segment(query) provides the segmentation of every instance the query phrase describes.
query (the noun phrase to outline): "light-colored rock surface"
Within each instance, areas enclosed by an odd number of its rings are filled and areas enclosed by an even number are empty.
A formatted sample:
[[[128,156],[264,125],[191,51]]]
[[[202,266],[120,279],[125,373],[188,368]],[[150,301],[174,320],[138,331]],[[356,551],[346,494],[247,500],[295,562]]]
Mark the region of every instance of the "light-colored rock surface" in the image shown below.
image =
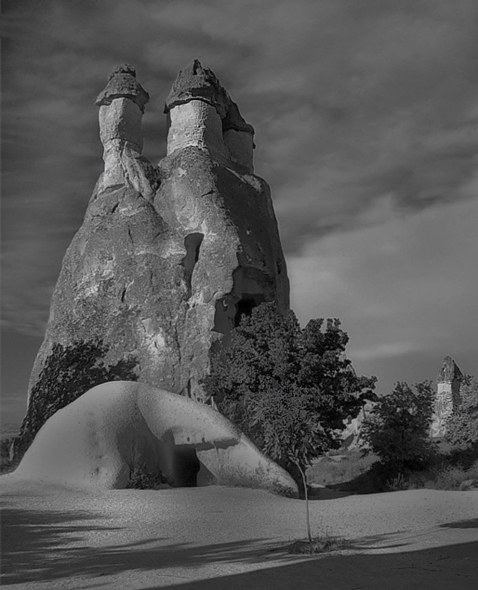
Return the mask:
[[[230,479],[246,485],[297,494],[297,486],[289,474],[265,456],[221,414],[201,403],[141,383],[123,382],[112,382],[95,387],[75,401],[52,416],[43,426],[12,477],[88,489],[107,489],[124,488],[135,465],[143,464],[152,471],[159,470],[179,485],[197,479],[199,485]]]
[[[3,583],[13,590],[92,589],[152,590],[158,588],[174,588],[178,590],[288,590],[296,588],[304,590],[475,590],[478,576],[478,492],[447,492],[420,490],[310,502],[312,532],[342,536],[352,541],[352,548],[339,553],[313,557],[293,557],[281,550],[284,544],[305,536],[304,501],[282,498],[262,491],[220,487],[190,488],[152,491],[116,490],[101,492],[77,492],[26,482],[13,482],[4,476],[0,478],[2,500],[2,563]]]
[[[431,437],[443,437],[446,433],[446,422],[453,412],[460,404],[460,389],[463,378],[463,374],[455,362],[450,356],[446,356],[443,361],[442,366],[438,374],[437,381],[437,390],[434,410],[433,421],[430,430]]]
[[[110,348],[104,362],[111,364],[130,357],[136,358],[138,380],[206,402],[200,382],[210,368],[210,350],[224,341],[243,313],[264,301],[276,301],[281,311],[289,308],[289,282],[268,184],[252,173],[253,128],[244,121],[237,107],[211,71],[195,61],[178,75],[166,103],[169,125],[167,155],[156,168],[142,156],[141,119],[148,95],[138,82],[132,66],[123,66],[114,71],[97,101],[105,167],[87,209],[84,222],[67,251],[53,296],[46,336],[35,362],[30,381],[30,393],[55,342],[67,346],[76,341],[90,342],[100,340]]]
[[[362,439],[362,426],[363,422],[370,414],[373,409],[374,403],[368,402],[360,411],[358,415],[353,419],[350,415],[344,422],[344,430],[341,436],[343,442],[341,447],[344,449],[350,450],[358,448],[363,448],[367,445]]]

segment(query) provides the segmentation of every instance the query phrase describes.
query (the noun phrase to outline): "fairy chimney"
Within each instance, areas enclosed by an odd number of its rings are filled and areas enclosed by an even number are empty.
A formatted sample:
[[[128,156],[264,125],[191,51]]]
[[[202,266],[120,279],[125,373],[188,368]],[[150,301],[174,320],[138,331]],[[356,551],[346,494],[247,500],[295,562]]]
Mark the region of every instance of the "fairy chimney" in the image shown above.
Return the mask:
[[[137,380],[206,402],[200,380],[209,372],[211,351],[227,342],[230,332],[253,307],[263,302],[275,301],[282,312],[289,308],[289,282],[269,187],[265,181],[253,173],[253,128],[241,116],[238,108],[212,72],[195,60],[179,74],[166,101],[165,110],[169,124],[166,155],[156,167],[142,155],[141,119],[149,96],[137,81],[134,68],[125,64],[113,71],[104,90],[98,96],[100,136],[103,147],[104,168],[87,207],[84,221],[67,250],[53,296],[46,334],[32,370],[29,394],[36,385],[55,344],[90,343],[101,341],[107,349],[103,362],[110,366],[129,358],[135,359]]]
[[[432,437],[443,437],[446,433],[446,422],[453,412],[460,404],[460,389],[463,375],[456,363],[450,356],[446,356],[443,361],[442,366],[437,377],[437,389],[431,433]]]

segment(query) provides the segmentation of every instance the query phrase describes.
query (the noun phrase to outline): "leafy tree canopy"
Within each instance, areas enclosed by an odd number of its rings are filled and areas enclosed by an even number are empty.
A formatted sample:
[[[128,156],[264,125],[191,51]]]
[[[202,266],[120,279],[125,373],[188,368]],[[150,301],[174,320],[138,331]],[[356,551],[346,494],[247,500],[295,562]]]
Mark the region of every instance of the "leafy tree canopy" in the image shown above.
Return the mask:
[[[362,438],[369,446],[371,451],[379,456],[382,463],[392,466],[398,470],[407,470],[421,467],[425,464],[433,453],[435,445],[429,438],[429,432],[432,420],[435,394],[433,386],[429,380],[415,385],[415,392],[406,382],[397,382],[393,391],[377,401],[369,416],[362,424]]]
[[[312,319],[302,330],[294,313],[280,314],[274,303],[265,303],[253,309],[249,317],[243,316],[239,326],[231,332],[230,343],[212,357],[211,374],[202,381],[206,392],[214,398],[220,411],[240,428],[267,455],[285,467],[297,478],[293,465],[306,466],[311,460],[329,449],[340,447],[340,432],[343,428],[343,420],[349,416],[355,417],[366,401],[375,398],[374,390],[376,378],[358,377],[344,353],[349,337],[341,328],[339,320]]]

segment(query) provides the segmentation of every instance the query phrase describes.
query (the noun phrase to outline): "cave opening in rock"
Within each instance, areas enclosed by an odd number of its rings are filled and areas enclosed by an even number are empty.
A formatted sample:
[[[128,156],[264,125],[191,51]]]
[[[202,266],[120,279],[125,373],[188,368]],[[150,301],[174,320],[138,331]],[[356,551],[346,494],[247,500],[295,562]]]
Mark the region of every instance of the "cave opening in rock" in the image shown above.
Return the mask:
[[[228,335],[234,327],[238,327],[243,316],[250,316],[253,309],[265,301],[265,296],[261,293],[243,293],[239,300],[233,301],[236,299],[231,294],[216,301],[216,306],[213,331]]]
[[[242,294],[242,298],[236,303],[236,312],[234,318],[234,327],[240,326],[239,325],[243,316],[249,317],[252,313],[253,309],[265,301],[263,294],[259,293],[254,294]]]
[[[187,235],[184,240],[184,244],[186,251],[186,255],[182,260],[182,264],[184,268],[184,272],[189,291],[191,290],[192,277],[197,261],[198,263],[201,244],[204,238],[204,234],[198,232]]]
[[[194,447],[190,445],[175,445],[173,453],[173,478],[175,486],[180,487],[197,487],[197,478],[201,465]]]

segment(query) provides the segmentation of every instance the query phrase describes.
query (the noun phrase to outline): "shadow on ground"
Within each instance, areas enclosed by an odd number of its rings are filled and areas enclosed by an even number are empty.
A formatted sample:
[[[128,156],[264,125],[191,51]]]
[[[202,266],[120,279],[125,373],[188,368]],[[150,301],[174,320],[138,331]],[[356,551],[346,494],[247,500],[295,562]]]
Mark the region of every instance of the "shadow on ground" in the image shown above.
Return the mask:
[[[261,589],[266,588],[283,589],[290,588],[332,590],[372,590],[376,588],[391,590],[414,588],[439,590],[446,589],[475,590],[478,577],[478,542],[454,545],[421,551],[394,553],[367,554],[362,551],[381,541],[381,551],[405,546],[403,542],[393,542],[393,535],[361,539],[349,545],[351,552],[310,557],[287,555],[283,545],[274,544],[266,539],[203,545],[199,546],[182,543],[167,543],[167,539],[160,536],[135,543],[116,545],[106,543],[109,533],[126,529],[112,527],[105,518],[91,512],[73,512],[21,510],[6,507],[2,512],[2,585],[38,582],[72,581],[77,578],[101,581],[101,576],[113,576],[136,571],[138,575],[145,574],[150,582],[157,576],[159,585],[144,586],[143,590],[166,587],[178,590]],[[255,571],[231,575],[225,575],[202,581],[197,580],[205,570],[200,568],[212,564],[223,566],[229,573],[242,564]],[[181,573],[181,578],[191,578],[190,583],[171,586],[160,586],[160,579],[173,577],[171,569]],[[478,526],[477,519],[442,525],[452,528],[474,528]],[[88,545],[89,539],[99,538],[98,547]],[[386,547],[382,541],[391,541]]]
[[[457,521],[453,522],[447,523],[440,525],[441,528],[446,528],[469,529],[474,528],[478,529],[478,517],[477,519],[473,519]],[[478,561],[478,554],[477,559]]]
[[[262,590],[272,588],[276,590],[384,590],[472,590],[477,590],[478,566],[476,557],[478,553],[478,542],[474,542],[412,552],[385,554],[342,554],[312,557],[305,561],[242,573],[171,585],[150,585],[141,587],[141,590],[238,590]]]

